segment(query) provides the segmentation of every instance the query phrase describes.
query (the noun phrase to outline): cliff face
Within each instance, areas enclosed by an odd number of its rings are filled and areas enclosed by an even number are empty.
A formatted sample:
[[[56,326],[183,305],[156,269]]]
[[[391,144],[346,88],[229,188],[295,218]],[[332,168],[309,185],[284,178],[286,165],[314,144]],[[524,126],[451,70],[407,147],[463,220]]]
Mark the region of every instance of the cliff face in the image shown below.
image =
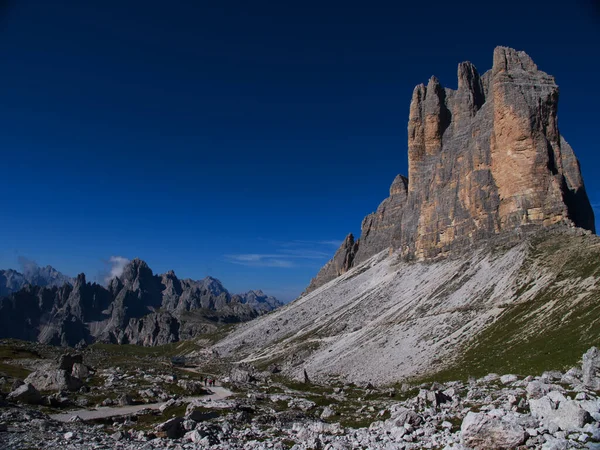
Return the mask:
[[[458,90],[443,88],[435,77],[415,87],[411,101],[408,128],[408,179],[398,176],[392,185],[390,195],[375,212],[365,218],[352,262],[359,263],[387,248],[397,250],[407,259],[425,260],[447,255],[474,245],[497,234],[561,224],[567,227],[580,227],[595,232],[594,215],[585,190],[578,163],[572,149],[559,132],[557,115],[559,91],[553,77],[539,70],[526,53],[499,46],[494,52],[492,69],[481,76],[470,62],[461,63],[458,67]],[[309,286],[308,292],[330,280],[325,266]],[[346,251],[344,245],[337,253]]]

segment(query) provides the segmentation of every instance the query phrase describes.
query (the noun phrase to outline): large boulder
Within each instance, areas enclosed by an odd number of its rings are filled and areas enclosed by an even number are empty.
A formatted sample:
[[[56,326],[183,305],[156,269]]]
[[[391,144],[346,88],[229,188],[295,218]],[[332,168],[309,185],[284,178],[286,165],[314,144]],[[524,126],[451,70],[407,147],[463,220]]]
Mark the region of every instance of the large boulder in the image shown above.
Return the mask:
[[[77,362],[73,364],[71,372],[71,375],[76,378],[83,380],[89,377],[90,373],[89,369],[86,365]]]
[[[67,353],[59,356],[59,369],[64,370],[70,373],[72,370],[75,363],[83,364],[83,359],[81,354],[73,354]]]
[[[542,421],[547,428],[552,424],[559,427],[562,431],[574,431],[580,429],[590,420],[590,416],[588,412],[580,406],[578,402],[568,399],[560,392],[553,391],[538,399],[530,399],[529,403],[532,416]]]
[[[468,447],[476,450],[491,449],[512,449],[524,443],[526,439],[526,434],[523,428],[513,423],[509,423],[497,418],[481,413],[469,412],[464,419],[461,426],[462,444]]]
[[[42,397],[38,390],[30,383],[25,383],[18,387],[10,393],[8,394],[7,399],[18,402],[32,404],[38,404],[42,402]]]
[[[583,382],[586,387],[595,390],[600,390],[600,350],[595,347],[591,347],[583,356],[583,363],[582,367],[583,375]]]
[[[41,391],[56,391],[63,390],[76,391],[80,389],[83,384],[81,380],[73,377],[65,370],[60,369],[56,370],[42,370],[33,372],[25,379],[25,383],[30,383],[37,389]]]
[[[246,383],[256,381],[256,378],[252,370],[247,370],[243,368],[239,367],[235,367],[230,370],[229,379],[233,382],[242,383]]]
[[[173,439],[177,439],[183,437],[185,431],[183,425],[184,417],[175,417],[170,419],[163,423],[159,424],[156,428],[157,430],[165,433],[168,438]]]

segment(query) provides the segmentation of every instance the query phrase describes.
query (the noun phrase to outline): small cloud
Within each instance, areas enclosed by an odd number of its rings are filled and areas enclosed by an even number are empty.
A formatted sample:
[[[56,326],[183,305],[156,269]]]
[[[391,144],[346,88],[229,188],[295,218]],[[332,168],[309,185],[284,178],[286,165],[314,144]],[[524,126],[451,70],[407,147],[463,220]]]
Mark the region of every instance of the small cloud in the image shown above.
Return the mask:
[[[339,247],[342,245],[343,241],[339,240],[329,240],[325,241],[320,241],[319,243],[323,245],[327,245],[335,247]]]
[[[125,267],[130,261],[130,260],[124,257],[120,256],[111,256],[108,262],[111,266],[109,274],[105,278],[105,283],[108,284],[113,278],[121,276]]]
[[[26,275],[35,273],[39,267],[36,261],[30,259],[23,256],[19,256],[18,258],[18,262],[22,273]]]
[[[232,263],[246,266],[257,267],[271,267],[290,268],[294,266],[293,261],[281,258],[285,255],[265,254],[233,254],[231,255],[225,255],[225,258]]]
[[[228,254],[223,256],[228,262],[236,264],[254,267],[272,267],[289,268],[305,266],[320,266],[333,256],[333,247],[337,248],[341,245],[342,241],[332,240],[301,240],[279,241],[259,238],[259,240],[267,242],[269,247],[275,250],[271,253],[258,253]]]

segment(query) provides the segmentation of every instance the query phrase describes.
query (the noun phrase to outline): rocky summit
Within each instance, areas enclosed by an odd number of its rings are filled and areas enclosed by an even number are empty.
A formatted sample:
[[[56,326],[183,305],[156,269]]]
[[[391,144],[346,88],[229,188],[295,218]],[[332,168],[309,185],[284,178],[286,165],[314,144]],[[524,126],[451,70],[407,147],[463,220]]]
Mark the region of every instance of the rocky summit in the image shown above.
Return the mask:
[[[492,69],[481,75],[469,61],[459,64],[457,72],[458,86],[456,90],[443,87],[435,77],[415,87],[410,105],[408,128],[408,178],[400,175],[393,181],[389,197],[380,204],[376,211],[363,219],[360,240],[349,236],[331,262],[323,268],[309,286],[308,293],[385,249],[396,251],[405,259],[430,260],[466,251],[498,234],[521,233],[557,224],[567,227],[578,227],[595,232],[594,215],[586,193],[578,162],[571,147],[558,130],[558,109],[559,89],[553,77],[540,70],[526,53],[498,46],[494,52]]]
[[[96,341],[122,344],[157,345],[169,343],[215,331],[218,325],[248,320],[282,305],[278,300],[259,291],[252,291],[239,295],[231,295],[217,279],[210,277],[197,281],[187,279],[179,280],[173,271],[160,275],[155,275],[145,262],[139,259],[135,259],[126,265],[121,276],[112,279],[107,288],[97,284],[87,282],[84,274],[80,274],[73,282],[57,286],[27,284],[20,290],[0,299],[0,337],[15,338],[65,346],[91,343]]]

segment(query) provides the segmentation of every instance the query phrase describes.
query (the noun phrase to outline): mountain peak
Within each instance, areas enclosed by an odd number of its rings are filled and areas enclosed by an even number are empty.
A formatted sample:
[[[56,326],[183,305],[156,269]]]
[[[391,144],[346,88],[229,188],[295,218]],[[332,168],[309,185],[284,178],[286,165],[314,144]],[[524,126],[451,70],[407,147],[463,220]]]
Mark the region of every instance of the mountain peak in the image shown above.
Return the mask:
[[[409,109],[408,136],[408,177],[397,176],[390,188],[390,196],[381,203],[376,211],[363,220],[360,239],[351,245],[347,238],[330,262],[325,265],[306,290],[311,291],[352,267],[389,247],[406,259],[429,260],[447,256],[472,248],[496,235],[527,231],[551,226],[580,227],[595,232],[594,214],[585,190],[578,163],[573,151],[559,132],[557,115],[558,105],[558,88],[553,77],[541,71],[527,53],[506,47],[498,47],[494,50],[492,69],[480,77],[476,67],[470,62],[460,63],[457,70],[458,90],[443,88],[436,77],[432,76],[426,85],[420,84],[415,87]]]

